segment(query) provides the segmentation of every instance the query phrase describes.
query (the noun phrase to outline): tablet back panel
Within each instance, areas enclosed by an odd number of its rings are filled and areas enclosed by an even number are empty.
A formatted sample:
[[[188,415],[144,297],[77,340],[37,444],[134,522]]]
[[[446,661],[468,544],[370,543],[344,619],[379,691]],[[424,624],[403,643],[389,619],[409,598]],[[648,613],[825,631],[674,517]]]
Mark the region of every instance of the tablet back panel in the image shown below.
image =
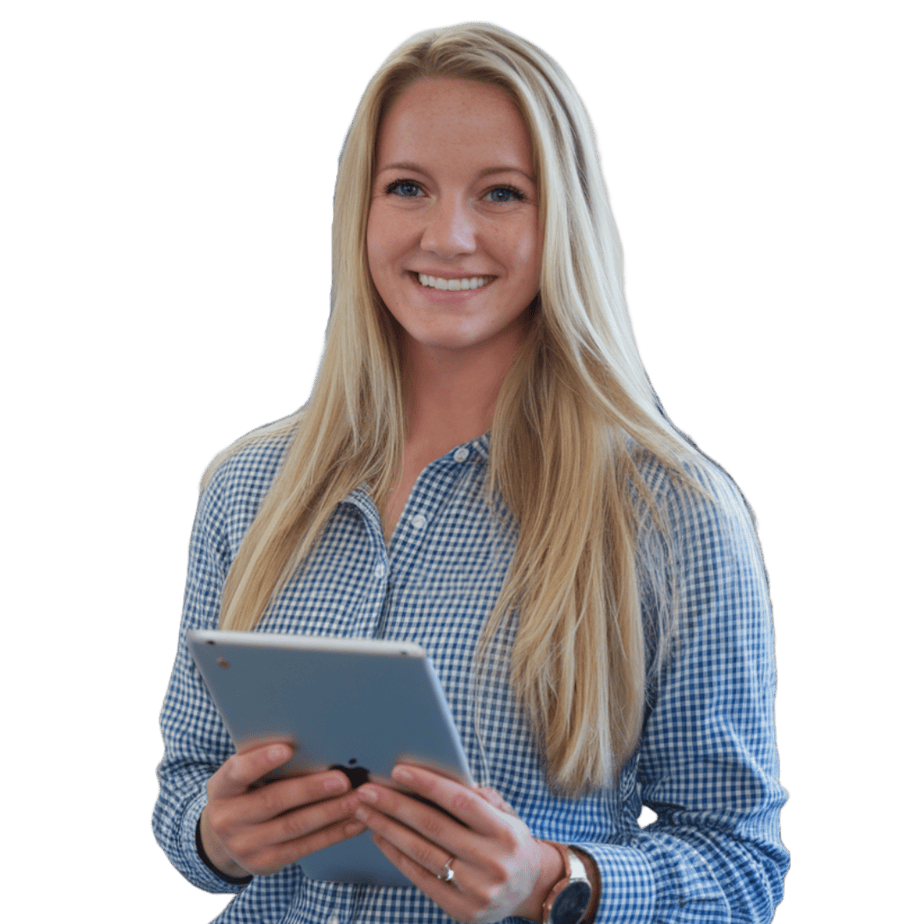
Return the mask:
[[[283,739],[296,746],[294,757],[272,776],[277,777],[324,770],[336,765],[358,785],[366,777],[389,786],[392,767],[402,761],[433,767],[468,783],[471,779],[461,742],[440,684],[423,650],[415,644],[369,639],[326,638],[212,630],[189,632],[188,641],[191,654],[238,750]],[[368,831],[356,837],[306,857],[299,862],[308,878],[405,886],[411,883],[377,850]]]

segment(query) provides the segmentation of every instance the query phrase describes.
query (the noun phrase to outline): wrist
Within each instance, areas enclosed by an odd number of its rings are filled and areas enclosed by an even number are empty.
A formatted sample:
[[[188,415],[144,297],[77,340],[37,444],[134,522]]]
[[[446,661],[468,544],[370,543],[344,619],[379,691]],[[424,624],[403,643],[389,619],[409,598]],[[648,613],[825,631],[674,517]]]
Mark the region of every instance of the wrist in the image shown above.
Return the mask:
[[[214,873],[230,884],[238,885],[245,884],[253,878],[251,873],[236,863],[227,852],[215,834],[209,823],[204,811],[199,818],[196,829],[196,846],[199,857]]]
[[[548,895],[557,882],[561,880],[565,872],[560,853],[550,842],[536,839],[540,849],[540,872],[532,891],[526,901],[516,909],[515,915],[541,924],[543,915],[541,910]]]

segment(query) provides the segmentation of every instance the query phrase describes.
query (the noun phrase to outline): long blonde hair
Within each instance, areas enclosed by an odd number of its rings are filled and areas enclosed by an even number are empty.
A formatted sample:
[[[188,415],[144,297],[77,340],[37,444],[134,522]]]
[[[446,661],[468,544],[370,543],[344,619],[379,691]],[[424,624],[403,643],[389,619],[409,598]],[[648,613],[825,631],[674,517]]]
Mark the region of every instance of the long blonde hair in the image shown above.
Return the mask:
[[[234,560],[225,586],[220,622],[223,628],[252,629],[310,550],[338,502],[365,481],[380,509],[402,465],[405,415],[397,336],[372,283],[365,258],[365,239],[377,132],[386,109],[412,82],[429,76],[484,81],[505,90],[516,101],[531,132],[545,231],[539,302],[528,344],[504,381],[492,422],[489,483],[519,527],[519,539],[500,597],[481,637],[480,656],[511,612],[519,614],[510,667],[513,690],[532,723],[545,756],[549,784],[573,795],[609,783],[637,746],[646,698],[646,632],[641,589],[655,588],[659,662],[670,634],[671,609],[667,586],[671,541],[638,467],[642,451],[683,479],[681,462],[693,453],[660,412],[637,350],[623,294],[622,253],[587,116],[568,78],[554,61],[529,43],[495,26],[467,24],[420,34],[395,51],[371,81],[361,101],[343,149],[334,201],[332,305],[325,350],[310,400],[296,415],[244,438],[294,431],[288,454]],[[641,542],[642,532],[656,535],[662,542]]]

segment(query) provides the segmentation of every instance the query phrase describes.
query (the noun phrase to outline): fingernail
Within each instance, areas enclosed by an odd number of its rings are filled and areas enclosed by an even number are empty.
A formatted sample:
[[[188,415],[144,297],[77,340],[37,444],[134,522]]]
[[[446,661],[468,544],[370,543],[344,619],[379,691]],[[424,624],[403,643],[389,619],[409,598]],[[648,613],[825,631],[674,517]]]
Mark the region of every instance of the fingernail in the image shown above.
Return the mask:
[[[281,760],[287,755],[287,750],[284,746],[278,745],[271,748],[268,752],[268,759],[273,762]]]
[[[341,775],[334,775],[324,779],[324,789],[331,792],[342,792],[349,788],[348,782]]]
[[[392,777],[400,782],[409,783],[414,780],[413,774],[409,771],[400,767],[395,767],[392,772]]]
[[[355,818],[362,822],[366,822],[368,819],[368,814],[365,810],[361,808],[357,808],[354,813]]]
[[[368,787],[362,787],[356,791],[358,798],[367,803],[373,803],[377,802],[379,797],[375,790]]]
[[[349,836],[354,836],[366,829],[366,825],[359,821],[350,821],[345,824],[344,829],[345,833]]]

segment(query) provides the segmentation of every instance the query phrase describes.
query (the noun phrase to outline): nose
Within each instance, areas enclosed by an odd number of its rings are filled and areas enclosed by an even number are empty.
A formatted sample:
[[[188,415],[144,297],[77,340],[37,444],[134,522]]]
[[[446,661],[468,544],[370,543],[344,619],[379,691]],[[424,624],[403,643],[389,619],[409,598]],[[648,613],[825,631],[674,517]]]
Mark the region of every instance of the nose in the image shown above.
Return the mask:
[[[446,198],[438,199],[429,211],[428,219],[422,235],[421,245],[424,250],[445,259],[472,253],[476,248],[476,230],[475,217],[462,197]]]

